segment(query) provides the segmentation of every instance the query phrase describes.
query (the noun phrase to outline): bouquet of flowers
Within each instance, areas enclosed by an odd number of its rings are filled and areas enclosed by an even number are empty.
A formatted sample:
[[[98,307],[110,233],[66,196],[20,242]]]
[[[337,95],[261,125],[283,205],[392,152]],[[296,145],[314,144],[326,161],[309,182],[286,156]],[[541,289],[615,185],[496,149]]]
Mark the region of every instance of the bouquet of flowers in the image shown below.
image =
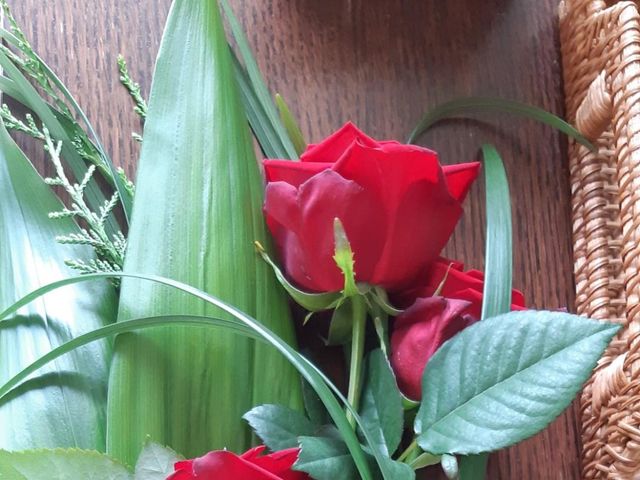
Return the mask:
[[[148,106],[122,58],[119,71],[145,126],[135,186],[112,162],[84,113],[66,87],[33,50],[4,1],[0,0],[10,27],[2,30],[0,90],[28,112],[3,105],[0,117],[0,478],[33,480],[63,478],[159,480],[220,479],[411,480],[424,467],[439,465],[448,478],[483,479],[488,453],[524,440],[547,426],[575,397],[619,327],[561,312],[527,310],[521,293],[512,289],[510,197],[505,170],[494,146],[482,146],[482,162],[442,166],[435,152],[412,144],[419,135],[440,118],[472,109],[503,109],[549,123],[591,149],[589,142],[564,121],[532,107],[497,99],[475,98],[450,102],[428,113],[406,143],[373,140],[350,122],[322,141],[308,146],[284,100],[269,93],[227,0],[174,0],[161,46]],[[485,178],[487,219],[485,272],[464,269],[463,263],[440,256],[462,213],[464,199],[482,169]],[[293,324],[321,326],[323,344],[343,349],[346,361],[329,375],[315,348],[299,347]],[[8,133],[24,133],[43,145],[55,173],[43,179]],[[266,160],[257,162],[251,132]],[[223,13],[232,38],[225,37]]]

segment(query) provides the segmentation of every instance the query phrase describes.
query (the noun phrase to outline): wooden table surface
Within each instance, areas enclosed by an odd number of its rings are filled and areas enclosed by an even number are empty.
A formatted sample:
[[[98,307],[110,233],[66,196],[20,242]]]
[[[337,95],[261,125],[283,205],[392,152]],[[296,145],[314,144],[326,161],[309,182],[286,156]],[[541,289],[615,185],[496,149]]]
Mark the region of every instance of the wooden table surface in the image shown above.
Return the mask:
[[[282,93],[299,119],[306,138],[317,142],[349,119],[376,138],[404,139],[426,109],[446,100],[465,95],[494,95],[525,101],[562,115],[563,105],[555,0],[232,0],[232,4],[245,26],[259,63],[273,91]],[[9,0],[16,17],[40,54],[75,93],[116,161],[134,175],[138,149],[129,135],[141,127],[118,80],[116,54],[124,53],[145,94],[149,91],[154,60],[171,0]],[[551,130],[528,121],[486,114],[477,121],[450,121],[440,125],[422,139],[423,144],[438,150],[445,164],[472,160],[482,142],[494,142],[505,158],[512,189],[515,243],[514,284],[525,292],[529,305],[551,309],[573,305],[573,290],[566,141]],[[540,435],[491,458],[489,479],[579,479],[579,426],[576,408],[569,410]],[[480,181],[468,200],[465,216],[445,253],[476,267],[483,267],[483,187]],[[34,158],[41,158],[41,152],[31,147],[26,150]]]

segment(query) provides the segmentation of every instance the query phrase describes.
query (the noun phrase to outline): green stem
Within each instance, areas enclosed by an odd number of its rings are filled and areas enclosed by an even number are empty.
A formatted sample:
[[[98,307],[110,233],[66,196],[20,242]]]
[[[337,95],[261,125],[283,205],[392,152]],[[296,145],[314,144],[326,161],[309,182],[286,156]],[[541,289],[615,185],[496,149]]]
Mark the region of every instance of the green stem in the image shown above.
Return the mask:
[[[417,439],[414,439],[410,445],[406,448],[397,460],[399,462],[404,462],[418,447],[417,443]]]
[[[351,298],[352,304],[352,336],[348,394],[347,399],[350,405],[357,411],[359,403],[361,391],[364,350],[365,342],[366,320],[367,314],[366,305],[362,296],[356,295]],[[347,416],[351,424],[355,429],[355,421],[350,412],[347,412]]]
[[[439,464],[441,460],[441,457],[428,453],[423,453],[409,463],[409,466],[415,470],[417,470],[428,466],[435,465]]]

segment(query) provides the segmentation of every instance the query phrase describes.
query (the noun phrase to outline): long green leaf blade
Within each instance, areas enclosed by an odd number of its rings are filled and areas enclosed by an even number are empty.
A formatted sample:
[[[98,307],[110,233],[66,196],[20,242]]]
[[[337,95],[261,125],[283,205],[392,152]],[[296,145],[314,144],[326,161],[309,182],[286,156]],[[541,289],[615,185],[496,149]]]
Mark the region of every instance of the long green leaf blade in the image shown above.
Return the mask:
[[[502,160],[496,149],[490,145],[483,145],[482,150],[484,160],[483,165],[486,184],[486,211],[487,219],[485,257],[485,278],[481,319],[485,319],[508,312],[511,306],[512,284],[512,227],[511,202],[508,181]]]
[[[262,104],[255,91],[248,76],[246,71],[231,48],[230,49],[234,64],[235,74],[246,116],[253,133],[264,155],[268,158],[288,158],[288,152],[282,144],[281,139],[278,134],[265,111]]]
[[[492,97],[465,97],[441,104],[426,113],[411,133],[407,143],[413,143],[427,130],[436,123],[444,119],[481,111],[488,111],[509,113],[531,119],[550,126],[566,134],[591,150],[595,150],[594,145],[572,126],[560,118],[542,109],[515,101]]]
[[[227,0],[221,0],[220,2],[230,26],[233,37],[237,44],[241,59],[244,63],[247,74],[256,97],[260,103],[264,112],[269,120],[271,127],[277,134],[280,142],[287,154],[286,156],[282,157],[294,160],[298,158],[296,150],[288,135],[284,125],[281,123],[278,112],[275,106],[268,89],[253,55],[247,39]]]
[[[50,366],[45,375],[25,386],[23,392],[0,407],[0,448],[15,450],[34,448],[75,447],[101,450],[105,449],[105,425],[106,391],[110,349],[105,341],[76,352]],[[10,305],[27,293],[47,283],[68,277],[71,273],[64,263],[68,258],[91,260],[92,252],[89,247],[58,244],[54,238],[79,229],[72,219],[50,220],[47,213],[60,210],[60,203],[0,123],[0,265],[0,305]],[[4,382],[46,352],[76,336],[115,320],[116,298],[112,287],[105,282],[90,286],[77,285],[55,296],[47,296],[22,309],[0,325],[0,382]]]
[[[304,152],[307,147],[307,144],[305,140],[298,124],[284,99],[280,94],[276,94],[275,99],[282,122],[295,149],[297,154],[300,155]]]
[[[289,343],[295,340],[286,298],[266,264],[254,252],[254,240],[269,245],[262,212],[263,186],[249,131],[235,83],[232,63],[216,0],[176,0],[171,9],[156,65],[142,147],[125,270],[171,277],[212,293],[264,322]],[[295,371],[281,356],[264,346],[221,330],[201,330],[170,326],[162,330],[117,337],[109,391],[108,452],[128,463],[133,463],[147,434],[189,457],[220,447],[242,452],[250,445],[251,434],[241,416],[257,404],[274,403],[301,409],[300,379]],[[146,282],[123,280],[118,321],[139,317],[170,314],[205,315],[211,311],[197,300]]]

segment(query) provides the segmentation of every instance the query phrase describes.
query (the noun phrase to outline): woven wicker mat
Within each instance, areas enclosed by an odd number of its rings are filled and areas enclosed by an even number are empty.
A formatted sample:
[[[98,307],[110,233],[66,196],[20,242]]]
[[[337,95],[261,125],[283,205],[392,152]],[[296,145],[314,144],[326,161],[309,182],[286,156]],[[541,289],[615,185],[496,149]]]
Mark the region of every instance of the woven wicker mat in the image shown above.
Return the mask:
[[[597,145],[597,153],[571,142],[569,148],[576,293],[576,307],[579,314],[622,323],[625,327],[601,360],[581,399],[583,454],[583,479],[640,479],[640,284],[640,18],[636,3],[583,0],[564,0],[559,6],[561,46],[568,120]]]

